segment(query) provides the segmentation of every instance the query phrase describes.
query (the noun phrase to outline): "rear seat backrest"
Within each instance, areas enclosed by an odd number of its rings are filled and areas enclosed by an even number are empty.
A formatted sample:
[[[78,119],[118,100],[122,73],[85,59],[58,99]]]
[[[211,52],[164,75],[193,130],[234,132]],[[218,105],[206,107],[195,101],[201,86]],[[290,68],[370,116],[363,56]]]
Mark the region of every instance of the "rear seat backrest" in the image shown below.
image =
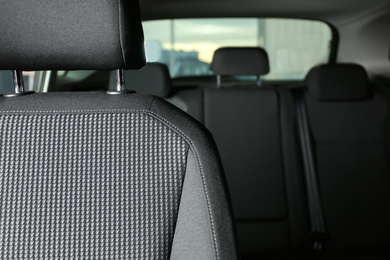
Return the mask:
[[[250,88],[236,88],[204,89],[204,123],[214,136],[221,155],[231,196],[241,250],[244,256],[258,256],[265,253],[276,253],[289,252],[299,241],[305,240],[307,227],[303,221],[305,214],[291,209],[291,203],[296,203],[295,208],[303,208],[297,205],[304,200],[291,201],[296,195],[297,189],[290,176],[285,176],[295,170],[294,166],[285,167],[286,160],[283,156],[282,127],[288,126],[281,126],[279,96],[275,89]],[[257,48],[224,48],[216,51],[213,62],[212,68],[217,75],[260,75],[269,71],[267,55],[263,49]],[[299,221],[290,221],[297,218]]]
[[[134,90],[141,93],[153,95],[163,98],[165,98],[169,96],[171,92],[171,79],[169,75],[169,71],[165,64],[158,63],[146,63],[144,67],[138,70],[125,70],[126,84],[126,89]],[[109,89],[115,89],[115,73],[112,73],[111,76]]]
[[[141,93],[154,95],[164,99],[192,116],[196,119],[201,122],[203,121],[202,96],[202,90],[198,89],[181,90],[176,92],[172,89],[172,81],[167,65],[160,63],[147,63],[144,67],[138,70],[125,70],[126,82],[126,89],[133,90]],[[111,73],[110,84],[109,89],[115,89],[115,73]]]
[[[331,239],[326,246],[331,251],[353,251],[358,254],[362,251],[375,254],[382,250],[387,250],[390,243],[390,182],[389,159],[386,154],[390,148],[386,146],[388,138],[389,103],[383,95],[384,92],[374,88],[370,91],[366,72],[361,66],[350,64],[341,65],[322,65],[312,69],[306,79],[308,91],[305,97],[308,110],[308,115],[316,158],[324,215],[328,230],[331,235]]]

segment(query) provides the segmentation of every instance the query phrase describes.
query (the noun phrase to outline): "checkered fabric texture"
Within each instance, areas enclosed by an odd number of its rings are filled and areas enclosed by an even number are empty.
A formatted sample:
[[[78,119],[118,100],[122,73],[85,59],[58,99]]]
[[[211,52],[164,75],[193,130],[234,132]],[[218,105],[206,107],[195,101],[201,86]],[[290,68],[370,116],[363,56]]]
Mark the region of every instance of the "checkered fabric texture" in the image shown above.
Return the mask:
[[[1,113],[0,121],[0,259],[168,259],[172,242],[187,159],[188,145],[184,139],[169,127],[150,115],[141,113],[107,112],[73,113]]]

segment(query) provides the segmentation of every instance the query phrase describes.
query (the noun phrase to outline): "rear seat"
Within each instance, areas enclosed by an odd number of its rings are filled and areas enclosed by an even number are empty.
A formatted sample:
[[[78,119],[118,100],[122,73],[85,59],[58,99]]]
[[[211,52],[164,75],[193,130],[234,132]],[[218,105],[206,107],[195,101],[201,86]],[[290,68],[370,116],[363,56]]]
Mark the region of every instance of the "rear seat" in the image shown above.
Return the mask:
[[[294,141],[286,142],[293,130],[292,116],[281,115],[281,108],[287,113],[293,113],[293,102],[291,93],[283,92],[283,99],[289,102],[290,108],[280,106],[280,97],[275,88],[261,88],[257,86],[224,88],[223,83],[221,88],[204,89],[204,103],[205,125],[212,133],[216,141],[223,163],[232,201],[233,210],[235,217],[239,243],[244,259],[256,259],[262,255],[271,254],[288,254],[302,246],[307,242],[307,221],[303,193],[303,185],[298,168],[296,147]],[[268,73],[269,69],[267,53],[262,49],[258,48],[224,48],[216,51],[212,64],[212,68],[217,75],[262,75]]]
[[[148,64],[143,70],[159,67],[163,73],[154,74],[150,71],[146,74],[154,83],[147,84],[157,89],[147,93],[164,97],[205,124],[213,133],[221,155],[232,200],[240,246],[243,259],[257,259],[267,257],[318,259],[389,259],[390,231],[390,89],[385,87],[369,88],[366,72],[358,65],[323,65],[315,68],[306,76],[307,90],[305,96],[318,176],[325,221],[330,237],[322,253],[312,254],[312,246],[308,236],[309,224],[303,174],[295,126],[294,103],[292,91],[286,88],[261,88],[257,87],[213,88],[202,90],[181,90],[172,94],[169,75],[163,64]],[[264,67],[267,62],[265,52],[245,49],[240,49],[235,59],[237,74],[245,74],[245,66],[240,66],[240,62],[252,62],[251,70],[266,71]],[[143,90],[142,81],[131,75],[127,77],[128,88]],[[226,62],[219,64],[213,63],[213,69],[223,75]],[[222,50],[216,55],[230,55]],[[251,61],[256,58],[260,63]]]
[[[349,64],[341,65],[323,65],[313,68],[308,75],[306,81],[308,90],[305,97],[316,162],[325,221],[331,238],[326,245],[325,252],[332,256],[343,255],[364,257],[371,260],[375,256],[389,256],[390,236],[390,170],[389,166],[390,134],[390,96],[389,89],[380,87],[370,89],[366,72],[361,66]]]
[[[266,255],[288,255],[308,245],[307,233],[308,225],[302,178],[299,169],[297,148],[293,138],[293,97],[287,90],[280,95],[274,88],[260,88],[256,85],[247,87],[215,88],[192,90],[181,90],[171,95],[171,82],[165,65],[157,63],[149,63],[140,71],[126,71],[126,88],[159,96],[176,105],[203,123],[213,134],[218,146],[223,163],[231,196],[243,259],[254,259]],[[213,62],[213,70],[220,75],[247,75],[266,74],[269,69],[267,54],[261,48],[223,48],[216,53],[217,62]],[[281,97],[286,100],[287,106],[281,106],[279,101]],[[154,88],[145,88],[142,78],[149,80],[147,86]],[[233,62],[236,66],[232,71],[231,67]]]
[[[192,116],[199,121],[203,123],[202,94],[202,90],[199,89],[183,90],[173,93],[172,88],[172,83],[168,69],[166,65],[159,63],[147,63],[144,67],[138,70],[125,70],[126,85],[126,89],[134,90],[138,92],[157,96],[163,98],[167,101],[178,107]],[[115,89],[115,74],[111,73],[109,89]]]
[[[146,94],[154,95],[162,98],[166,98],[170,96],[171,90],[171,80],[168,69],[164,64],[156,63],[147,63],[144,67],[138,70],[126,70],[125,73],[126,85],[126,89],[129,89]],[[113,71],[109,80],[110,84],[109,89],[114,91],[115,87],[115,81],[116,77]]]

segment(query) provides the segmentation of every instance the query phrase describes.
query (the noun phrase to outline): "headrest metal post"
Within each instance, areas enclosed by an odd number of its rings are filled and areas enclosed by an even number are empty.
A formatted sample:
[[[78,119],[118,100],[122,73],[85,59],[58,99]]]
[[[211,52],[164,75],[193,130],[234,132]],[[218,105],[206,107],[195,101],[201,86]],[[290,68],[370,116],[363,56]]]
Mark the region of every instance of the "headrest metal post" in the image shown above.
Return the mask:
[[[261,76],[259,75],[255,76],[257,77],[256,83],[258,87],[261,87],[262,83],[261,82]]]
[[[3,95],[3,97],[13,97],[27,95],[35,93],[34,91],[29,91],[25,92],[24,89],[24,84],[23,75],[22,71],[18,70],[12,70],[12,74],[14,87],[14,93],[8,93]]]
[[[124,70],[122,69],[117,69],[116,72],[116,89],[117,91],[121,91],[125,90],[125,79]]]
[[[217,87],[220,88],[222,84],[221,81],[221,75],[217,75]]]
[[[122,69],[117,69],[116,71],[115,69],[116,79],[116,90],[110,90],[105,92],[110,95],[124,94],[135,93],[135,91],[131,90],[126,90],[125,87],[126,87],[125,80],[125,71]]]
[[[16,94],[23,93],[24,91],[24,86],[23,75],[21,71],[19,70],[13,70],[12,73],[14,88],[14,90]]]

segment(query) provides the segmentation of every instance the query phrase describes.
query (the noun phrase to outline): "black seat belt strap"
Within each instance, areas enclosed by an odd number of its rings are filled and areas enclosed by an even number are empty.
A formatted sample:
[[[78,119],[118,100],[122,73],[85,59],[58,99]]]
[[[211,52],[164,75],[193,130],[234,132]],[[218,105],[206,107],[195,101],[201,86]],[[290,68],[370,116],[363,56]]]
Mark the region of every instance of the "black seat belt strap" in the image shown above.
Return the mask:
[[[322,209],[319,189],[317,176],[310,133],[306,108],[303,90],[296,90],[294,94],[296,106],[296,115],[299,139],[302,155],[308,203],[308,208],[311,226],[310,236],[314,241],[314,250],[318,251],[322,250],[324,242],[326,242],[329,238],[329,234],[327,233]]]

